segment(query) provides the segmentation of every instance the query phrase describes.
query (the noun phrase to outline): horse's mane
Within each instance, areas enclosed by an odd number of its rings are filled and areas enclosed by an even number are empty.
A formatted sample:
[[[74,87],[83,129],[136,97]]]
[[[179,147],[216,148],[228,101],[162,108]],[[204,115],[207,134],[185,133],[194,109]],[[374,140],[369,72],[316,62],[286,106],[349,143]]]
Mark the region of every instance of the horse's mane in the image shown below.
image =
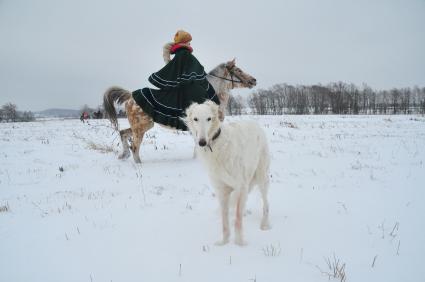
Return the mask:
[[[209,70],[208,74],[213,75],[219,75],[218,71],[219,69],[223,69],[225,65],[225,63],[222,63],[220,64],[210,71]]]

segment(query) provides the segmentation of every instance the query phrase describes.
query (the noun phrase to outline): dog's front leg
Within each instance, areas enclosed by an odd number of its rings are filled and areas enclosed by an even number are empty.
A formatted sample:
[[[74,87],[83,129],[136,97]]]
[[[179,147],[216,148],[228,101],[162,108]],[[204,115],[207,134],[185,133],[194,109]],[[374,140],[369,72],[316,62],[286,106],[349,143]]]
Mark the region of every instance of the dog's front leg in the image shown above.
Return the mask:
[[[229,241],[230,234],[229,223],[229,200],[231,191],[232,190],[227,187],[223,186],[225,187],[220,187],[217,191],[218,197],[220,204],[222,219],[222,227],[223,239],[217,242],[216,241],[216,245],[223,245],[228,243]]]
[[[236,210],[235,231],[235,242],[236,244],[241,246],[246,245],[246,243],[243,238],[243,215],[247,196],[247,192],[242,188],[238,193],[237,199]]]

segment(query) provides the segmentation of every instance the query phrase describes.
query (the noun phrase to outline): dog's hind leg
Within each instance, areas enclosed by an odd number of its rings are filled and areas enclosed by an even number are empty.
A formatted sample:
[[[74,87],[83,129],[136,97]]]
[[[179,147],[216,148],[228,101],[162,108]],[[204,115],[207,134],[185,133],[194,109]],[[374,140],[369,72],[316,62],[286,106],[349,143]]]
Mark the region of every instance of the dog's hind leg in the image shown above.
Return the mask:
[[[263,214],[261,222],[260,229],[265,230],[267,230],[271,228],[270,226],[269,219],[269,207],[268,196],[267,198],[269,183],[269,179],[265,179],[265,181],[259,184],[259,189],[262,197],[263,205]]]
[[[235,230],[235,242],[236,244],[241,246],[246,245],[246,243],[243,238],[243,214],[244,212],[247,195],[247,191],[243,188],[238,191],[236,207],[236,211]]]
[[[263,148],[259,162],[255,173],[254,178],[251,184],[257,184],[259,188],[261,194],[263,205],[263,214],[260,226],[260,230],[266,230],[270,229],[269,216],[269,210],[268,193],[270,181],[269,176],[269,168],[270,164],[269,153],[267,143],[263,143],[266,145]]]
[[[223,186],[218,189],[216,189],[218,196],[218,197],[220,204],[222,219],[222,227],[223,239],[215,243],[215,244],[220,246],[223,245],[227,244],[229,241],[230,234],[229,223],[229,201],[231,190],[228,186]]]
[[[130,151],[129,140],[132,134],[131,128],[129,128],[127,129],[121,130],[119,131],[122,143],[123,149],[122,153],[119,155],[119,159],[125,159],[129,157],[130,155]]]

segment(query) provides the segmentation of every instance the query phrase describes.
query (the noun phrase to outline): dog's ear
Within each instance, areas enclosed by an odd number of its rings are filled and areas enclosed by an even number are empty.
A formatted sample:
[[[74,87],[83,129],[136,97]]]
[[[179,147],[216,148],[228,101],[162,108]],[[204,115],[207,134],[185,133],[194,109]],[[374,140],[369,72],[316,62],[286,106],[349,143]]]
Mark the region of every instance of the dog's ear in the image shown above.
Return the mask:
[[[188,107],[187,107],[185,111],[186,117],[191,117],[193,112],[193,110],[196,106],[200,105],[198,103],[194,102]]]
[[[199,105],[199,104],[195,102],[190,105],[190,106],[186,108],[185,113],[185,117],[180,117],[180,121],[181,119],[187,126],[190,122],[193,114],[193,110],[195,106]]]
[[[212,111],[214,115],[214,117],[218,117],[219,106],[214,102],[210,100],[207,100],[207,101],[203,103],[206,104]]]

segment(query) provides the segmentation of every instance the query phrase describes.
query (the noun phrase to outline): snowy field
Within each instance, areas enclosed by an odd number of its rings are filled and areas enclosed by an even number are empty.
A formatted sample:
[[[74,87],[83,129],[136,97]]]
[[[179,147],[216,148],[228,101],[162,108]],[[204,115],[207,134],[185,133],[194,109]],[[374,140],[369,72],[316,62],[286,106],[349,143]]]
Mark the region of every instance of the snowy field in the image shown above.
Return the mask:
[[[69,281],[107,282],[114,281],[239,281],[243,282],[302,281],[327,281],[334,271],[327,266],[338,261],[338,266],[346,276],[346,281],[425,281],[423,258],[425,254],[425,117],[415,116],[287,116],[257,117],[243,116],[226,120],[255,119],[262,124],[267,133],[272,156],[270,198],[272,230],[260,231],[261,205],[259,193],[255,190],[249,197],[244,223],[247,246],[239,247],[233,243],[220,247],[213,245],[222,236],[218,203],[203,167],[193,157],[193,141],[188,133],[178,133],[155,126],[145,137],[141,151],[143,165],[135,165],[132,159],[118,160],[118,138],[106,120],[91,121],[86,125],[77,120],[49,120],[30,123],[0,123],[0,281],[44,282]],[[127,120],[120,120],[122,126],[127,125]],[[330,281],[341,281],[340,277]]]

